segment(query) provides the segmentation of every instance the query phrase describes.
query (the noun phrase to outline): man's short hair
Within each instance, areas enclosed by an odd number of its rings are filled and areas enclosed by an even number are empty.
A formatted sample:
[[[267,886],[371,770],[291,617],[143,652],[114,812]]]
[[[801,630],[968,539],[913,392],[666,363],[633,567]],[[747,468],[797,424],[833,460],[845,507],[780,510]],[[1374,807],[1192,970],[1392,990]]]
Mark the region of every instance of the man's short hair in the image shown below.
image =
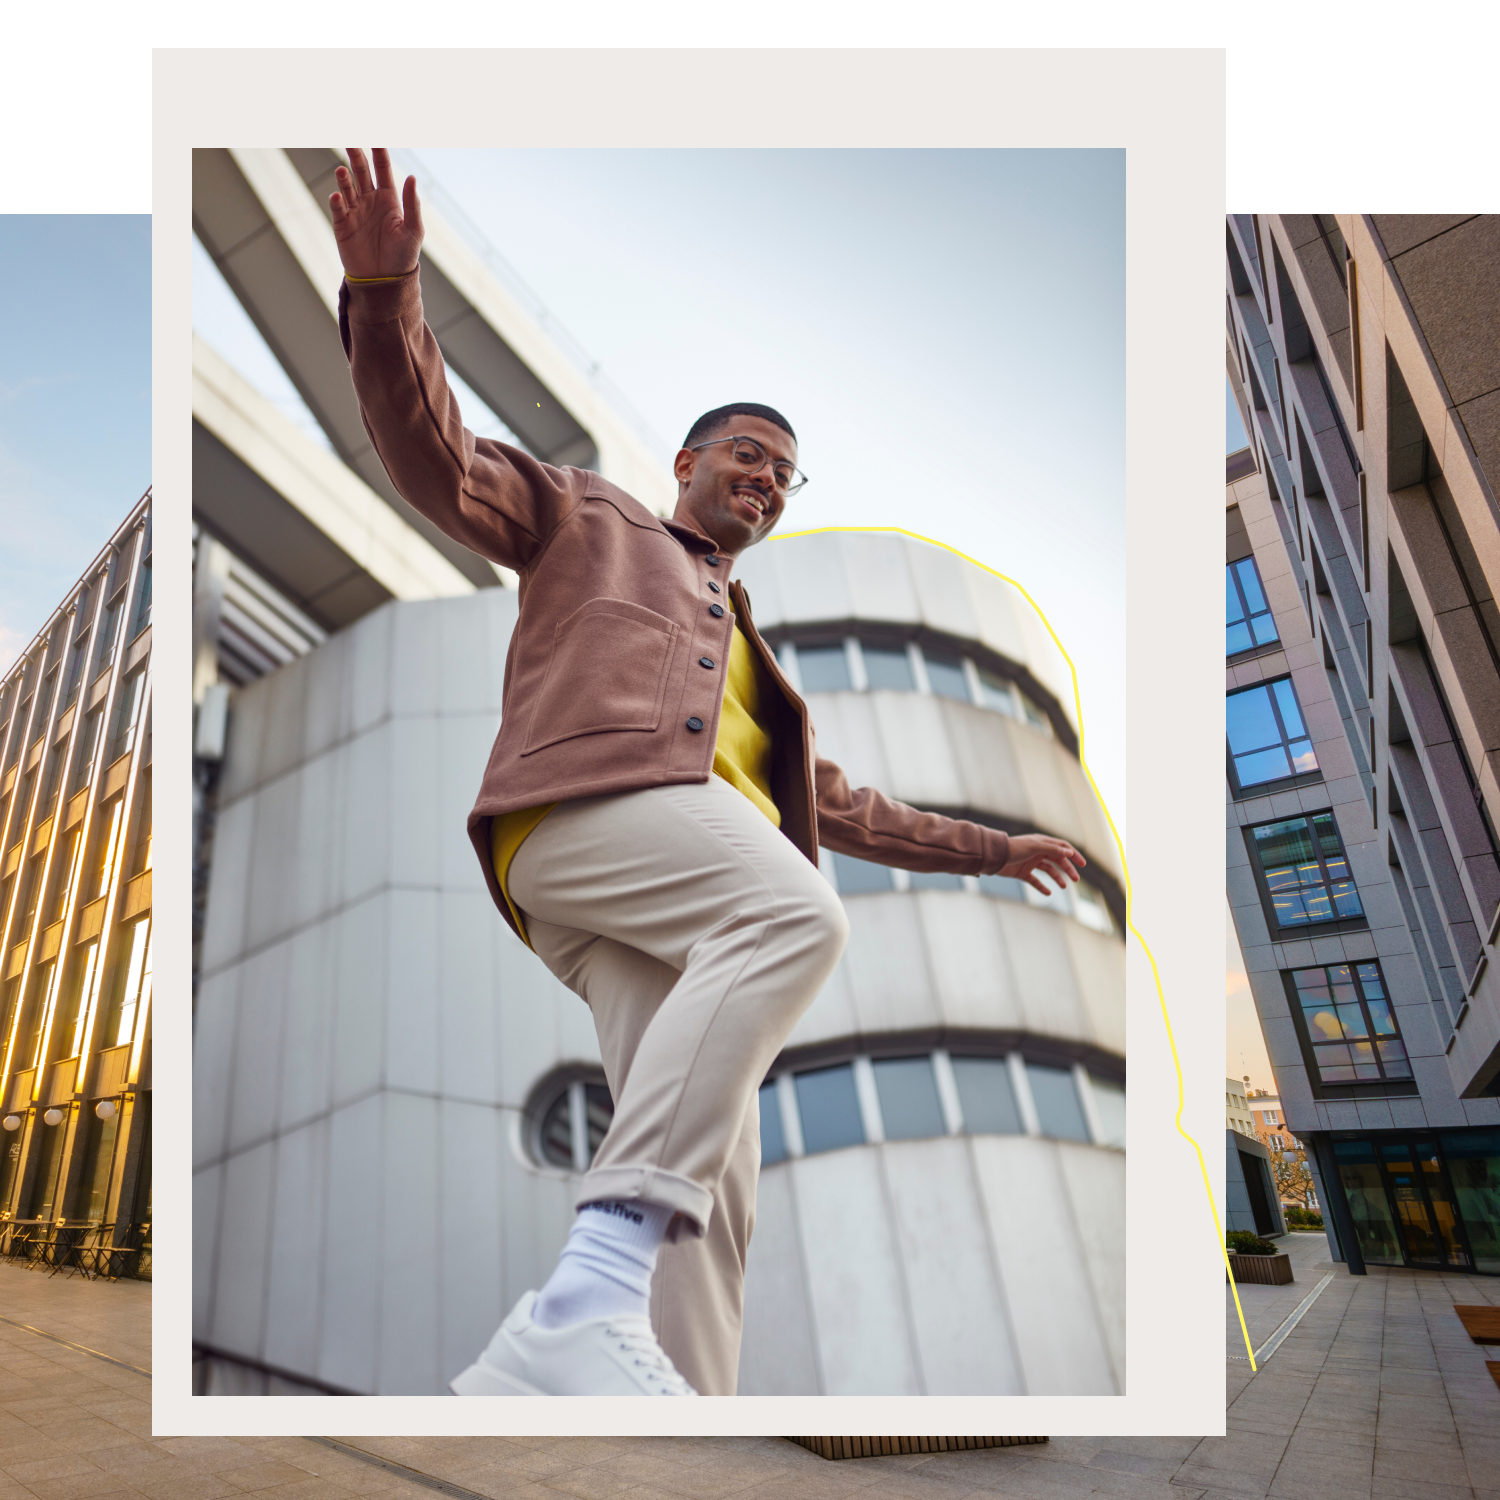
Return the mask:
[[[729,423],[732,418],[740,416],[753,416],[764,420],[782,429],[796,441],[796,434],[787,419],[773,408],[757,403],[734,403],[711,410],[699,417],[692,426],[683,442],[683,448],[689,448],[708,439]]]

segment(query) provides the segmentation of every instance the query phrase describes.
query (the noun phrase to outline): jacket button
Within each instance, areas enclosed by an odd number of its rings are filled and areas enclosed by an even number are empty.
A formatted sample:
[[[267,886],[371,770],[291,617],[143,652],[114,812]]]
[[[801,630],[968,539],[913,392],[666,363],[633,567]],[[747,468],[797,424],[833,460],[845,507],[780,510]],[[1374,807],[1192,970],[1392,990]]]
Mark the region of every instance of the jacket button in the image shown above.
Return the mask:
[[[720,593],[721,591],[720,586],[715,582],[709,581],[708,586],[711,591],[715,593]]]
[[[686,722],[686,727],[693,732],[698,732],[702,730],[703,726],[702,720],[696,717],[690,717]]]
[[[712,659],[705,656],[699,658],[699,665],[706,669],[712,669],[715,665]]]
[[[721,559],[716,555],[711,554],[705,558],[708,565],[716,567],[720,565]]]
[[[723,616],[725,612],[722,606],[716,603],[709,605],[709,611],[711,615],[717,618]]]

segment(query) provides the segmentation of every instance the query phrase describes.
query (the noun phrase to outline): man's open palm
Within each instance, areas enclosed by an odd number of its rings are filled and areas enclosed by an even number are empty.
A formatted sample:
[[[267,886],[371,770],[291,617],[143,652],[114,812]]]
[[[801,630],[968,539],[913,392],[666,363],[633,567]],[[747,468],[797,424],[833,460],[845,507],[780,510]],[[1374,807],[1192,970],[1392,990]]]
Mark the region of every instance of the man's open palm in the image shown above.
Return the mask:
[[[400,200],[397,196],[388,151],[382,147],[373,149],[374,178],[361,148],[349,148],[350,167],[338,166],[336,174],[340,190],[329,197],[335,237],[346,274],[355,279],[406,275],[416,267],[424,234],[414,177],[407,177]]]

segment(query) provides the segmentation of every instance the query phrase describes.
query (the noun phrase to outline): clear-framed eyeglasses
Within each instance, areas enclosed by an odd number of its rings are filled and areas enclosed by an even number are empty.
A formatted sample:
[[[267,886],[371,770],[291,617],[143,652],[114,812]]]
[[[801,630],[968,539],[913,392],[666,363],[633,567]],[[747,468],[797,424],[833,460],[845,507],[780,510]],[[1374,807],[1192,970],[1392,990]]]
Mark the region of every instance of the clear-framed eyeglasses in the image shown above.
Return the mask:
[[[688,451],[695,451],[722,443],[733,443],[732,455],[737,465],[748,474],[754,474],[770,463],[774,487],[785,497],[794,494],[806,484],[808,477],[794,465],[784,460],[771,461],[766,451],[758,441],[745,436],[729,436],[696,445]]]

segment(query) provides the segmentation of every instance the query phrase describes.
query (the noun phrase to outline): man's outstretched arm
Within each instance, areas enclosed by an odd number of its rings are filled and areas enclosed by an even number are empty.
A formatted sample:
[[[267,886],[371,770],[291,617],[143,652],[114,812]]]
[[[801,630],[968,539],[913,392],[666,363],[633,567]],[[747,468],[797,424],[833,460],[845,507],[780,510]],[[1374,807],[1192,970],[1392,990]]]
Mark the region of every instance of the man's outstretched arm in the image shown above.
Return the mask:
[[[1086,859],[1066,841],[1046,835],[1012,835],[975,823],[920,811],[870,788],[851,789],[842,770],[835,763],[818,757],[815,767],[818,842],[834,851],[878,863],[916,871],[1005,876],[1020,879],[1046,895],[1052,890],[1040,877],[1046,874],[1059,889],[1077,881]]]
[[[409,177],[398,197],[387,150],[375,149],[373,174],[361,149],[350,148],[350,166],[337,168],[339,191],[329,197],[334,231],[346,278],[339,298],[340,330],[367,432],[398,493],[450,535],[483,557],[523,571],[551,531],[580,503],[584,483],[578,471],[553,468],[512,447],[475,436],[463,425],[458,405],[447,383],[441,351],[424,319],[417,267],[424,233],[415,179]]]

